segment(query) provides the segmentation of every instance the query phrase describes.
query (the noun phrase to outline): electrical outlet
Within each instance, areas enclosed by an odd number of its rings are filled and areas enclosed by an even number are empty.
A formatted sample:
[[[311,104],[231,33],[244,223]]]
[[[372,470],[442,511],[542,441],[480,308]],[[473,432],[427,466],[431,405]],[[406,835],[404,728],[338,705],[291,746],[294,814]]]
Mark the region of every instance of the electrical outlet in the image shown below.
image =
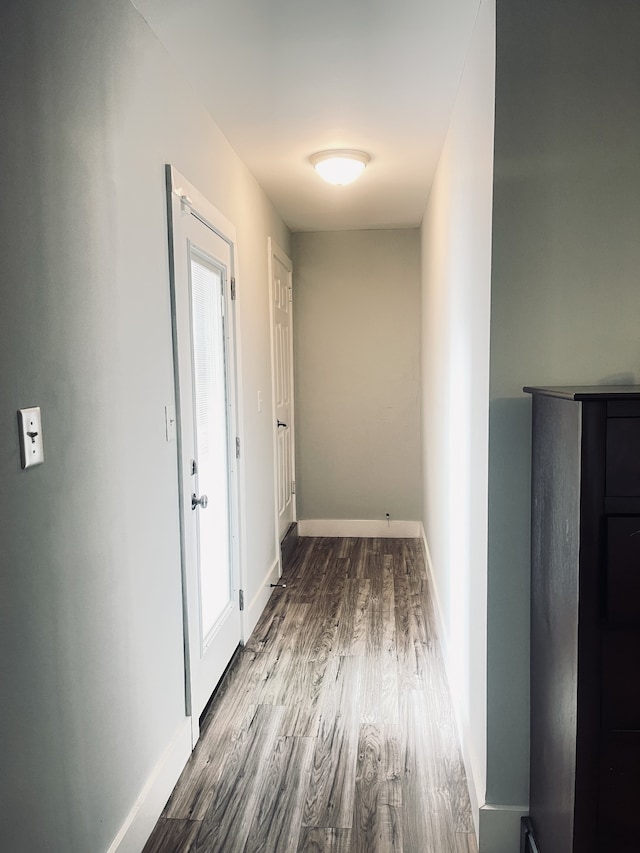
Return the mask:
[[[18,410],[21,461],[21,465],[23,469],[44,463],[44,454],[41,415],[39,406]]]

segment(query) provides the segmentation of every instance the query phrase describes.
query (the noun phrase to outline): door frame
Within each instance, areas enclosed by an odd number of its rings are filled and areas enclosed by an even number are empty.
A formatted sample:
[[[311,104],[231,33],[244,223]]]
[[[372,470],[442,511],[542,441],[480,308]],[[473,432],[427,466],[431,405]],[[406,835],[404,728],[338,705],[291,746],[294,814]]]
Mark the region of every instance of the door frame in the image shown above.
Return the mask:
[[[292,261],[272,237],[268,237],[268,263],[270,322],[271,368],[272,424],[273,447],[274,461],[274,526],[277,557],[280,577],[282,573],[281,542],[279,533],[278,512],[278,462],[277,458],[278,428],[276,424],[276,368],[274,330],[274,267],[273,260],[275,256],[288,271],[288,286],[293,297],[293,266]],[[290,377],[291,399],[290,427],[291,445],[291,468],[292,482],[296,484],[295,402],[293,327],[293,298],[290,325],[291,332],[290,339]],[[292,522],[297,521],[297,486],[292,493]]]
[[[176,310],[176,258],[175,243],[179,233],[178,218],[187,214],[192,215],[229,245],[230,257],[229,280],[234,295],[238,272],[236,230],[234,225],[203,195],[171,165],[166,164],[166,179],[169,250],[169,272],[171,303],[173,360],[176,418],[176,445],[178,488],[183,624],[183,641],[185,680],[185,715],[191,718],[192,746],[197,742],[199,735],[199,719],[192,713],[191,655],[190,650],[193,639],[190,634],[187,561],[185,543],[186,533],[184,525],[185,503],[192,496],[184,491],[185,474],[183,463],[180,383],[178,341],[178,320]],[[227,316],[228,354],[233,381],[229,383],[228,393],[233,402],[229,424],[230,436],[235,435],[242,447],[243,429],[239,322],[237,301],[232,295],[226,299]],[[245,586],[246,571],[245,560],[246,549],[245,536],[244,474],[242,455],[234,459],[235,475],[230,477],[230,510],[235,520],[235,540],[230,543],[234,562],[233,593],[236,597]],[[246,628],[245,612],[240,609],[240,642],[244,643]]]

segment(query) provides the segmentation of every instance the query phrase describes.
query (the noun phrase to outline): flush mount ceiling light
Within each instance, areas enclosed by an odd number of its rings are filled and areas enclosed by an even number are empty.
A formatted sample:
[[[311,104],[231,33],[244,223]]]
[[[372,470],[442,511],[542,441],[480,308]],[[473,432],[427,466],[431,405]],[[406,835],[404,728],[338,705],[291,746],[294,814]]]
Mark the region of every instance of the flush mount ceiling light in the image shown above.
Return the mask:
[[[318,173],[325,181],[334,185],[346,185],[357,179],[371,159],[370,155],[365,152],[354,150],[341,149],[324,151],[316,153],[310,157],[310,161]]]

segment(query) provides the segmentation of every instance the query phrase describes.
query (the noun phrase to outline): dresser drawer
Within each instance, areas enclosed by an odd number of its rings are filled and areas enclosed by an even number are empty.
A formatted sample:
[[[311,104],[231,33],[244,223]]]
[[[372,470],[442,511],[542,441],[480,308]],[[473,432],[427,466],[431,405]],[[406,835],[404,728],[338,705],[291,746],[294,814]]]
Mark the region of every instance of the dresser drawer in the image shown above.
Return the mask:
[[[607,419],[606,446],[606,497],[640,497],[640,417],[627,417],[611,418]]]
[[[612,624],[623,625],[640,625],[640,517],[636,516],[607,518],[606,609],[607,620]]]
[[[607,730],[640,730],[640,679],[638,675],[638,663],[640,659],[640,630],[613,629],[603,632],[602,641],[602,729]]]
[[[638,824],[638,769],[640,765],[640,732],[614,732],[604,736],[602,746],[600,767],[598,823],[598,853],[636,853],[640,848]]]

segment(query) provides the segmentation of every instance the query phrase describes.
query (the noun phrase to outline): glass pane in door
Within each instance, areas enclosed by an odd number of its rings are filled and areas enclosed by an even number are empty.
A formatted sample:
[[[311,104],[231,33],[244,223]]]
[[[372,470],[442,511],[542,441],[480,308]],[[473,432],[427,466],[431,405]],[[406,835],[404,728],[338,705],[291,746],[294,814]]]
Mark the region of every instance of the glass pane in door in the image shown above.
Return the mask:
[[[225,348],[222,285],[223,271],[207,259],[191,251],[191,294],[193,353],[195,445],[197,473],[194,480],[198,497],[208,496],[207,507],[197,507],[198,550],[201,632],[203,649],[216,623],[232,597],[229,534],[229,474]]]

